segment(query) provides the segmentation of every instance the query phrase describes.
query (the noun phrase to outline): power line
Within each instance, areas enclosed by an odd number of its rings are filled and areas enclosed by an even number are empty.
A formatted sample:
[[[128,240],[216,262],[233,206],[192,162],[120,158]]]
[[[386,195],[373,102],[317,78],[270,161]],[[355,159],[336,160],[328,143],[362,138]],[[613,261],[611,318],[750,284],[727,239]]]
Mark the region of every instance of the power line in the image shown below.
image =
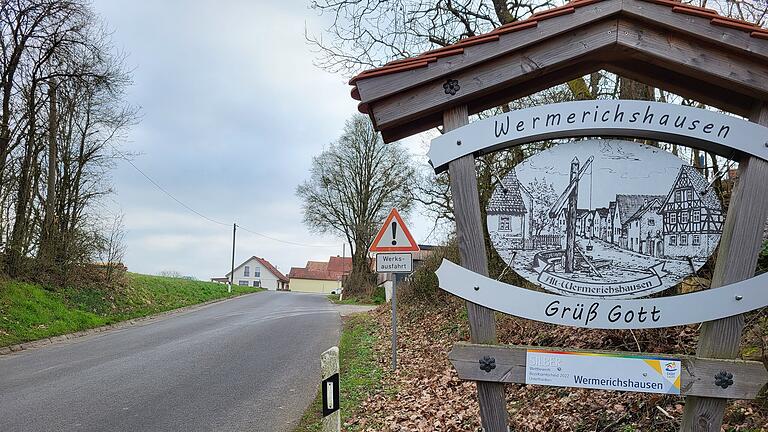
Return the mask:
[[[189,211],[210,222],[219,225],[229,227],[230,223],[225,223],[211,218],[201,213],[177,198],[132,162],[129,158],[110,143],[108,143],[119,156],[129,164],[156,188],[172,199],[177,203]],[[280,239],[251,230],[238,224],[234,224],[243,230],[255,235],[278,242],[296,246],[322,248],[335,247],[338,245],[316,245],[289,241]]]
[[[253,231],[239,224],[236,224],[238,228],[255,235],[279,242],[292,245],[310,247],[326,248],[331,247],[337,247],[337,245],[315,245],[295,242],[283,240]]]

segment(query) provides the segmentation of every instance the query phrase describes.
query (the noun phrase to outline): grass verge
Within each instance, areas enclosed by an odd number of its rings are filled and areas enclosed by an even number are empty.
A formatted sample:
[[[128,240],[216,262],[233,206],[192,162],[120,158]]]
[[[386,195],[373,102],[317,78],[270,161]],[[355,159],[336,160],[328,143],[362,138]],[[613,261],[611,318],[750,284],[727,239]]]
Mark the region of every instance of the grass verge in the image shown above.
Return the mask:
[[[379,305],[385,303],[385,293],[383,287],[377,287],[376,291],[369,301],[361,301],[355,298],[351,298],[340,300],[338,294],[331,294],[326,297],[333,303],[338,304],[361,305]]]
[[[342,333],[339,347],[340,353],[340,391],[342,423],[360,404],[371,393],[381,387],[382,371],[378,366],[375,356],[374,345],[376,340],[375,323],[374,318],[367,314],[358,314],[344,318]],[[322,409],[321,393],[319,391],[316,397],[305,413],[294,432],[304,432],[321,431]],[[352,427],[343,430],[356,430]]]
[[[229,296],[260,291],[260,288],[234,286],[232,293],[228,293],[225,285],[214,283],[128,273],[124,284],[119,288],[107,288],[101,287],[48,289],[36,284],[14,281],[0,280],[0,347],[79,331],[158,313]]]

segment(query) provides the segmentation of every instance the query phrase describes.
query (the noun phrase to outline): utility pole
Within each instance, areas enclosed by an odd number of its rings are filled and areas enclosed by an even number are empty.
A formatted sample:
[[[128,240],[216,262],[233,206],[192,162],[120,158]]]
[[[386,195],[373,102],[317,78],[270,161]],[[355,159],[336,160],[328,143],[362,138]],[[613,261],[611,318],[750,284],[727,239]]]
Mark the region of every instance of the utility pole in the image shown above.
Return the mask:
[[[231,293],[234,280],[235,253],[236,235],[236,230],[237,226],[236,223],[233,223],[233,232],[232,249],[231,264],[230,281],[229,279],[228,293]]]

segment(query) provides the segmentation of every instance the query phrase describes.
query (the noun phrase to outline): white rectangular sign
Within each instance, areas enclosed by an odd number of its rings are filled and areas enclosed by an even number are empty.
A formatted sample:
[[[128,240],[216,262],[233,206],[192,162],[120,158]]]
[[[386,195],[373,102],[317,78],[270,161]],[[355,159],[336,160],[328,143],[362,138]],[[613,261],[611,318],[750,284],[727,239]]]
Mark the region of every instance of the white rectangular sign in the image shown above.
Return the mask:
[[[679,359],[644,356],[629,356],[613,354],[602,354],[582,352],[566,352],[543,350],[527,350],[526,383],[552,386],[640,392],[680,395],[680,379],[681,363]]]
[[[408,273],[412,272],[412,255],[409,253],[378,253],[376,256],[376,271],[380,273]]]

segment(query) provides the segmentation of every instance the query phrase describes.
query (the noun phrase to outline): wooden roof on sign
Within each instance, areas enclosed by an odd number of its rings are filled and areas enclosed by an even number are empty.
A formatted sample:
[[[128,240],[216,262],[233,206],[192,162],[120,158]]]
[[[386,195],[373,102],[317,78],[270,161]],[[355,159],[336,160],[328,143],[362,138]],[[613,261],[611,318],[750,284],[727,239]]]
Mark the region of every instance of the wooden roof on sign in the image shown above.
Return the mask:
[[[768,100],[768,30],[750,23],[720,16],[716,11],[668,0],[575,0],[564,6],[537,13],[526,20],[504,25],[486,34],[465,39],[453,45],[426,52],[416,57],[393,61],[382,67],[365,71],[351,79],[352,96],[360,102],[359,111],[369,114],[386,141],[393,141],[442,124],[442,113],[447,109],[464,104],[474,113],[602,69],[679,94],[740,115],[749,115],[758,100]],[[443,87],[450,80],[456,80],[460,89],[453,95]]]

